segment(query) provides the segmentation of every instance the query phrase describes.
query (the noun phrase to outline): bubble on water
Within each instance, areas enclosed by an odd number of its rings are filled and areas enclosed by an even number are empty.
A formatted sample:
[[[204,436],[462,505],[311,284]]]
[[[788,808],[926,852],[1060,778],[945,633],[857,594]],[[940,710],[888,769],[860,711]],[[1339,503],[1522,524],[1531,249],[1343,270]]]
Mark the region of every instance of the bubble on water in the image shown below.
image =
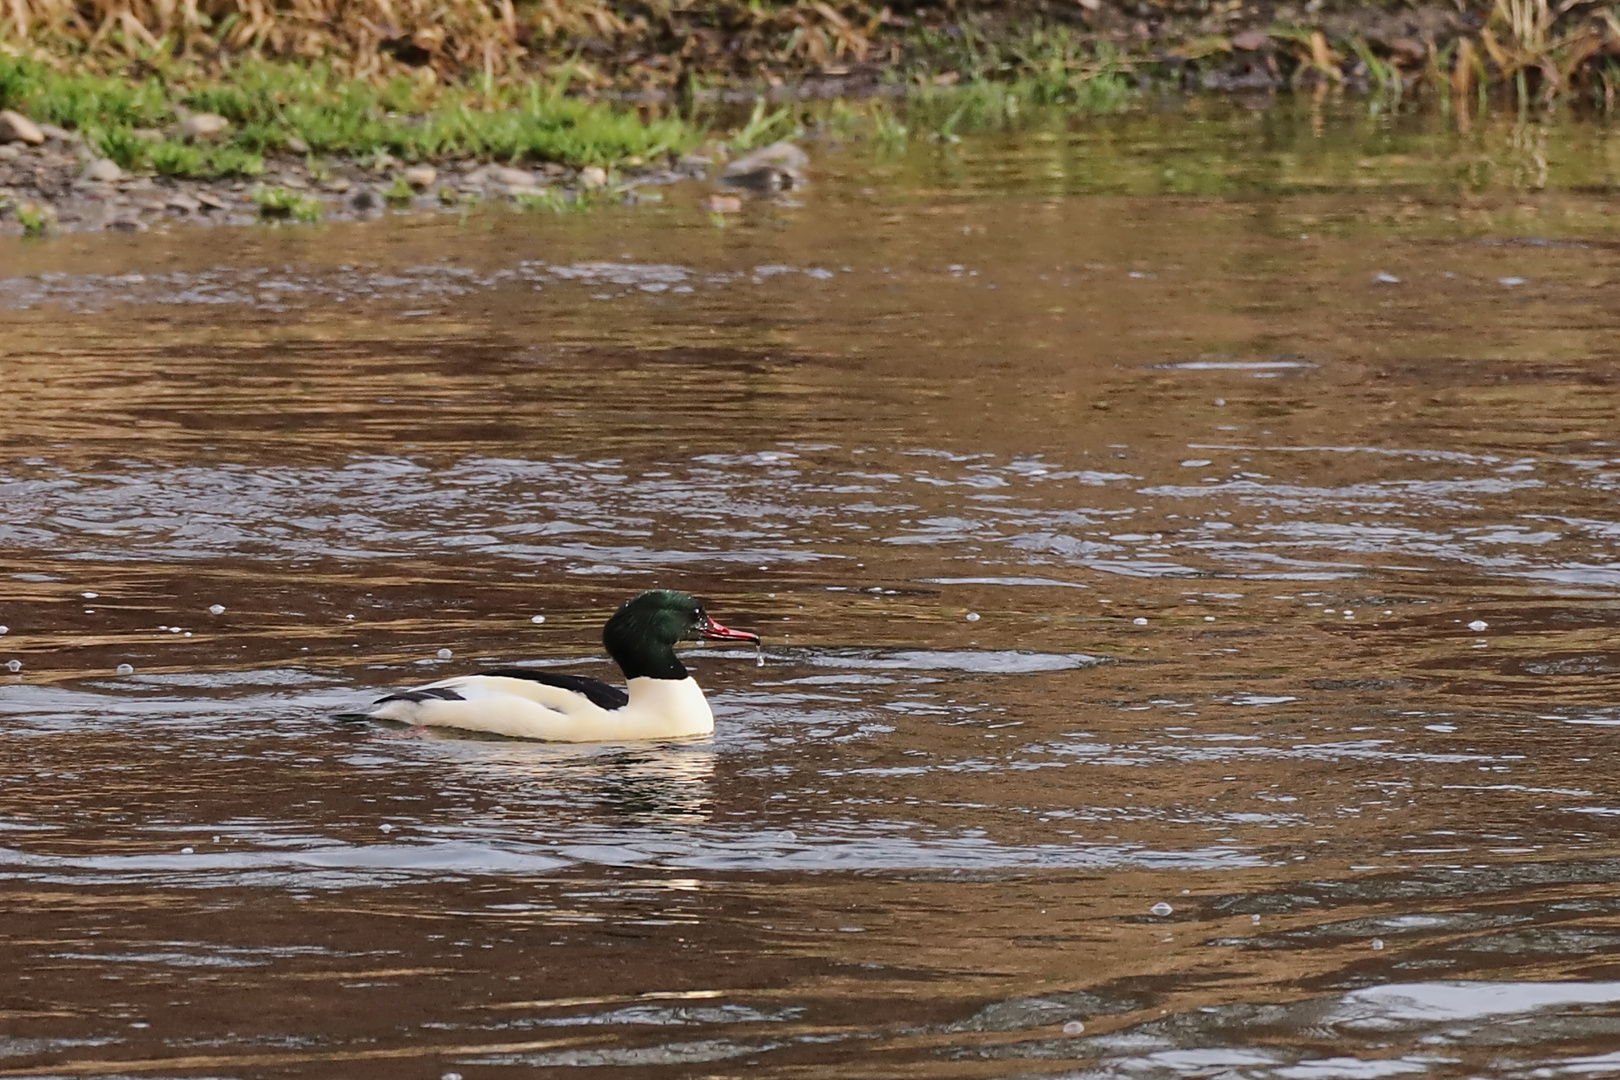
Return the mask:
[[[1079,1035],[1084,1033],[1086,1029],[1083,1022],[1075,1020],[1064,1023],[1062,1030],[1063,1034],[1068,1035]]]
[[[99,597],[98,593],[91,591],[81,592],[81,596],[86,599],[95,599]]]
[[[1204,616],[1203,620],[1207,622],[1212,622],[1216,621],[1216,616]]]
[[[217,616],[223,614],[226,610],[223,605],[217,603],[212,605],[208,609],[209,613]]]
[[[355,616],[352,614],[346,614],[345,617],[346,620],[354,620]]]
[[[182,848],[180,853],[184,855],[189,855],[194,854],[194,848],[189,846]]]
[[[1256,925],[1260,924],[1261,920],[1261,915],[1256,914],[1251,915],[1251,920],[1252,924]]]
[[[1143,617],[1137,617],[1133,619],[1133,624],[1139,626],[1145,626],[1148,622],[1147,618]]]
[[[4,625],[0,625],[0,635],[4,635],[9,633],[9,627]]]
[[[1182,467],[1203,467],[1211,465],[1213,461],[1206,459],[1188,459],[1180,462]]]
[[[1468,624],[1468,628],[1472,631],[1476,632],[1482,632],[1488,629],[1488,623],[1483,620],[1476,619]]]
[[[23,666],[19,660],[14,659],[7,662],[6,666],[8,671],[15,673],[21,671]]]
[[[1526,283],[1526,279],[1522,277],[1514,276],[1499,278],[1499,284],[1510,287],[1522,285]]]
[[[980,621],[981,616],[975,612],[969,612],[966,616],[966,621],[973,622]]]
[[[546,617],[543,615],[535,615],[531,617],[531,623],[536,624],[542,624],[546,621]]]
[[[173,626],[169,627],[169,633],[182,633],[182,628],[177,626]]]
[[[1398,277],[1385,271],[1380,271],[1374,275],[1373,282],[1377,284],[1400,284],[1402,280]]]
[[[440,1080],[463,1080],[462,1074],[452,1071],[442,1074]]]
[[[133,666],[127,663],[122,663],[116,666],[116,674],[123,676],[131,675],[135,672]]]
[[[184,637],[189,638],[193,636],[192,632],[186,631],[183,635]]]
[[[380,831],[387,833],[393,831],[393,825],[385,823],[380,826]]]
[[[762,642],[756,641],[756,666],[761,668],[765,666],[765,659],[763,651]]]
[[[453,652],[448,648],[442,648],[437,651],[436,656],[440,659],[449,659],[453,656]]]
[[[1154,904],[1149,910],[1151,914],[1160,917],[1168,916],[1173,913],[1173,907],[1168,903],[1162,901]]]
[[[1385,946],[1384,940],[1374,938],[1370,944],[1372,949],[1377,950],[1383,950]]]

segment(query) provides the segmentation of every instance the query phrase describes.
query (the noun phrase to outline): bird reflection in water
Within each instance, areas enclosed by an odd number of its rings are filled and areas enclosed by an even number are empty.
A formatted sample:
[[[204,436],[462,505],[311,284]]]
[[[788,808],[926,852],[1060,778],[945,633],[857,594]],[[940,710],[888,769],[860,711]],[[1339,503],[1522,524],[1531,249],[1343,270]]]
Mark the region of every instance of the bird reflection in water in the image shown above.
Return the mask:
[[[593,804],[620,817],[636,821],[701,822],[709,820],[713,811],[712,783],[717,756],[706,739],[632,744],[574,744],[527,742],[446,728],[411,728],[413,737],[453,752],[470,774],[492,781],[488,794],[497,795],[509,810],[521,812],[520,807],[553,804],[563,793],[575,805]]]

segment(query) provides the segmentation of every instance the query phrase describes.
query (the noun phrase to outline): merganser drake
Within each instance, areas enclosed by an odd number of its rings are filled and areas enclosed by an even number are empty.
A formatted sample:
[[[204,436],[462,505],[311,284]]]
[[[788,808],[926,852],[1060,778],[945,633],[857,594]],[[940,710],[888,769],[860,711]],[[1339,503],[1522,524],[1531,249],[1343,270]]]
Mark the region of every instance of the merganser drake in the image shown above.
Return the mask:
[[[524,668],[505,668],[451,678],[379,698],[365,717],[428,726],[443,726],[521,738],[565,742],[610,742],[705,735],[714,731],[713,715],[704,693],[673,651],[677,641],[704,639],[760,642],[758,635],[720,626],[692,596],[673,590],[651,590],[624,603],[603,628],[603,645],[625,675],[628,691],[588,677]]]

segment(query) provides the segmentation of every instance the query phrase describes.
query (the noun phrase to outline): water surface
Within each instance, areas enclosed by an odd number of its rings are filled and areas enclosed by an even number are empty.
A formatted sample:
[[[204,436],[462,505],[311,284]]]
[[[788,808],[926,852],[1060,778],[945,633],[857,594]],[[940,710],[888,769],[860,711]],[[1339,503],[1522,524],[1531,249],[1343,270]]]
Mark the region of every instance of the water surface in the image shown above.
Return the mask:
[[[816,184],[718,229],[698,207],[701,190],[580,220],[495,213],[344,226],[68,238],[0,247],[4,425],[0,425],[0,915],[1,1075],[122,1076],[911,1076],[1570,1077],[1620,1073],[1619,786],[1611,769],[1620,537],[1613,138],[1600,125],[1445,122],[1305,108],[1263,114],[1205,109],[1043,125],[891,153],[856,142],[818,145]],[[332,722],[382,689],[517,660],[612,677],[596,636],[613,605],[655,584],[699,593],[723,621],[766,635],[766,666],[747,649],[692,650],[719,719],[713,739],[662,745],[561,747]]]

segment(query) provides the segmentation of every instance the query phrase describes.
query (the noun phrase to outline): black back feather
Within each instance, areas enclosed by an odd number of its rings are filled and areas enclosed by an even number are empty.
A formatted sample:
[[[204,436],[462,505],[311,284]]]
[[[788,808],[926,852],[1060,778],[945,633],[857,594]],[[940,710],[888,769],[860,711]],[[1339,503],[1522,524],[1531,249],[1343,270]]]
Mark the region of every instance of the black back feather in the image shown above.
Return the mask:
[[[581,694],[598,707],[610,711],[625,707],[630,699],[625,691],[590,677],[561,674],[522,668],[500,668],[479,673],[485,676],[521,679],[556,687]]]

